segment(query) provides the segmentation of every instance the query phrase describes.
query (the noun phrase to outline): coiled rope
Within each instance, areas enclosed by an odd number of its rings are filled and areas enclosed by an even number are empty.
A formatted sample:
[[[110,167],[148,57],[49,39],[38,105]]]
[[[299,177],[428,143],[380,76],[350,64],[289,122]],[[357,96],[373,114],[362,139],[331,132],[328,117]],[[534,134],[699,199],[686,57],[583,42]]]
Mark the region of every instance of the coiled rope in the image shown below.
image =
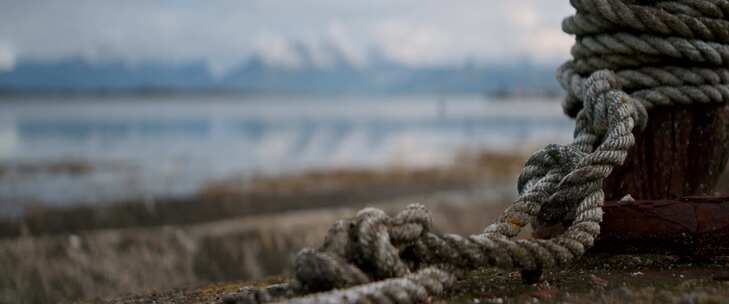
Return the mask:
[[[245,303],[280,301],[291,303],[401,303],[421,302],[448,289],[460,271],[481,267],[495,267],[528,271],[564,266],[583,255],[599,234],[604,196],[602,184],[615,167],[623,163],[635,141],[632,132],[635,125],[645,127],[648,110],[656,106],[697,103],[725,103],[729,98],[729,0],[676,0],[672,1],[618,0],[570,0],[577,13],[563,20],[563,31],[576,35],[576,42],[571,51],[573,58],[558,69],[557,78],[568,94],[563,103],[565,113],[577,119],[573,142],[567,145],[550,145],[530,156],[518,180],[518,197],[497,222],[486,227],[482,233],[466,237],[432,232],[429,212],[421,205],[411,205],[391,218],[381,210],[370,208],[362,210],[352,219],[338,221],[330,230],[322,246],[317,250],[303,249],[295,261],[295,277],[291,283],[262,288],[245,288],[229,300]],[[525,225],[556,217],[569,217],[572,221],[565,232],[550,239],[512,240]],[[549,212],[557,209],[570,211],[564,212]]]

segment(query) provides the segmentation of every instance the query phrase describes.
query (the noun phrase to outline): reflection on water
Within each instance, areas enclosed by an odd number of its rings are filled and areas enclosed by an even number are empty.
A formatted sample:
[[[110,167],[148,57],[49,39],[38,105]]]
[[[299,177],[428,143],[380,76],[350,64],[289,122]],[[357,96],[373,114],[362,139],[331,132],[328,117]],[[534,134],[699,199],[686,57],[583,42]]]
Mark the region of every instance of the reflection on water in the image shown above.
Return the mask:
[[[0,199],[2,203],[37,200],[50,203],[89,202],[142,196],[181,195],[191,193],[206,180],[234,174],[276,173],[315,167],[410,165],[430,165],[449,161],[458,149],[469,148],[509,149],[526,143],[563,142],[568,140],[572,123],[562,115],[557,100],[503,101],[487,101],[480,97],[459,97],[437,100],[431,97],[294,98],[272,97],[240,98],[207,97],[169,99],[131,98],[96,100],[19,100],[0,103],[0,159],[6,171],[0,175]],[[83,160],[95,165],[91,174],[76,175],[63,173],[27,174],[12,169],[14,164],[65,160]]]
[[[113,121],[100,119],[48,118],[20,118],[16,125],[21,138],[28,141],[40,141],[52,139],[63,139],[64,141],[82,143],[94,138],[111,141],[124,140],[128,138],[162,138],[180,136],[201,140],[209,136],[210,130],[210,121],[206,120],[177,119],[173,120],[125,120]]]

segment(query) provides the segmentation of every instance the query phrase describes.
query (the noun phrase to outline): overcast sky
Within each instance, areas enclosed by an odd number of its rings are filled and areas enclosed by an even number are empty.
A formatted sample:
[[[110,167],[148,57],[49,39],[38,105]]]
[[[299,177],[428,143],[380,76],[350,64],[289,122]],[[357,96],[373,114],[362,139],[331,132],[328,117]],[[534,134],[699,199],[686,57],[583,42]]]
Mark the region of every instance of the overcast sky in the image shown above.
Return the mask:
[[[49,61],[77,57],[94,62],[122,61],[131,64],[146,62],[174,63],[205,61],[214,72],[222,72],[256,53],[272,64],[294,67],[302,63],[294,46],[302,45],[309,49],[316,63],[323,65],[330,63],[333,53],[342,54],[350,63],[366,65],[370,54],[378,53],[392,60],[411,65],[437,65],[459,63],[469,60],[481,63],[510,60],[526,57],[539,62],[552,62],[567,58],[573,38],[559,31],[561,19],[573,12],[567,0],[282,0],[223,0],[219,1],[85,0],[0,0],[0,70],[12,69],[18,61]]]

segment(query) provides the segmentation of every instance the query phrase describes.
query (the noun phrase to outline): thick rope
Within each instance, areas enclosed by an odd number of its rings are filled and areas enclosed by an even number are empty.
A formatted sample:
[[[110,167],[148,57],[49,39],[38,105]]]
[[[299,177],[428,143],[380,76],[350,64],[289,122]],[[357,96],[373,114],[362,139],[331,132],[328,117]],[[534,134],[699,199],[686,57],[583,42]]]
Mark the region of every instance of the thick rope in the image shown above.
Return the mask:
[[[698,103],[724,103],[729,97],[729,19],[729,0],[640,1],[636,0],[571,0],[572,5],[578,10],[576,14],[564,20],[562,26],[564,31],[578,36],[572,51],[574,60],[566,63],[558,70],[558,78],[568,94],[563,106],[568,115],[574,118],[582,107],[582,101],[577,97],[587,76],[600,69],[609,69],[614,71],[624,91],[633,96],[638,102],[639,111],[643,112],[655,106]]]
[[[505,213],[498,222],[487,227],[483,233],[466,237],[449,234],[438,234],[430,231],[430,213],[421,205],[411,205],[394,217],[389,217],[379,209],[369,208],[362,210],[352,219],[337,222],[330,230],[322,246],[317,250],[305,249],[298,256],[296,262],[296,281],[289,287],[301,294],[340,288],[407,275],[411,270],[423,265],[437,265],[452,269],[469,269],[488,266],[506,269],[532,270],[566,265],[583,254],[593,243],[599,232],[603,201],[602,182],[616,166],[622,163],[634,141],[632,131],[637,115],[629,96],[615,88],[617,81],[610,72],[602,71],[594,74],[587,82],[585,91],[586,107],[578,116],[575,140],[567,146],[551,145],[533,155],[527,162],[519,180],[520,197]],[[549,240],[511,240],[526,225],[536,217],[543,203],[552,200],[576,205],[576,218],[564,234]],[[379,299],[385,297],[383,283],[376,283],[378,288],[363,287],[315,296],[320,301],[345,302],[355,298]],[[275,295],[266,294],[265,290],[255,290],[256,295],[246,297],[250,299],[276,299]],[[407,303],[421,299],[407,296],[415,293],[401,293],[402,298],[393,303]],[[594,148],[600,138],[604,138],[601,144]]]
[[[481,267],[493,267],[531,271],[568,265],[591,247],[600,230],[604,197],[602,184],[615,167],[623,163],[635,141],[632,133],[634,126],[645,127],[648,110],[656,106],[697,103],[723,103],[729,100],[729,19],[729,0],[570,0],[578,12],[562,22],[564,31],[577,36],[572,52],[574,58],[559,68],[557,77],[568,94],[563,104],[565,113],[576,118],[574,141],[568,145],[550,145],[532,155],[526,163],[518,181],[518,197],[497,222],[486,227],[483,233],[466,237],[432,232],[430,213],[421,205],[412,205],[391,218],[379,209],[368,208],[358,212],[354,218],[337,222],[330,230],[322,246],[318,250],[306,249],[297,255],[294,279],[291,283],[264,288],[246,288],[234,298],[239,302],[258,303],[287,299],[295,295],[309,295],[290,299],[288,303],[406,303],[423,302],[449,288],[461,271]],[[566,231],[550,239],[512,240],[527,225],[555,221],[571,221]]]
[[[426,303],[432,294],[441,294],[447,286],[452,285],[455,279],[452,275],[445,271],[434,268],[427,268],[416,273],[399,278],[389,279],[344,290],[340,290],[324,294],[315,294],[282,302],[280,303],[301,304],[338,304],[381,303]]]

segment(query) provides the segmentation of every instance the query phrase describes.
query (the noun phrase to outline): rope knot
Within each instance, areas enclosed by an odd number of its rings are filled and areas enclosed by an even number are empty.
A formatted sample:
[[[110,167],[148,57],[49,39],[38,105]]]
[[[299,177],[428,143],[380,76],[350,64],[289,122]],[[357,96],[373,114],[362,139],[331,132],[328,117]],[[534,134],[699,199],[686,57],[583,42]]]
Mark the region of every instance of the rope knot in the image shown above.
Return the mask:
[[[583,88],[579,93],[581,94],[580,99],[583,100],[583,109],[579,112],[578,117],[583,115],[582,119],[587,120],[593,134],[600,136],[604,135],[611,126],[617,123],[616,118],[620,116],[615,114],[620,104],[628,104],[635,109],[630,113],[634,121],[643,129],[647,124],[647,112],[644,106],[640,101],[624,92],[614,72],[607,70],[600,70],[591,74],[583,83]]]
[[[558,182],[567,174],[577,166],[577,164],[586,154],[575,147],[571,145],[563,145],[551,144],[546,146],[529,157],[518,179],[517,189],[520,194],[524,195],[525,189],[541,189],[544,195],[550,196],[553,191],[545,191],[552,188],[538,187],[533,187],[538,183],[552,184],[554,181]],[[538,201],[546,201],[546,196],[544,198]]]
[[[400,257],[400,252],[420,240],[431,228],[431,213],[421,204],[412,204],[392,218],[383,211],[375,208],[366,208],[358,212],[354,218],[337,222],[329,231],[324,243],[318,250],[304,249],[296,257],[296,278],[302,291],[319,291],[365,283],[376,280],[401,276],[411,273],[409,267]]]
[[[615,102],[622,103],[630,103],[635,110],[631,115],[641,131],[647,126],[648,116],[645,101],[630,95],[623,91],[623,83],[630,83],[625,74],[630,73],[622,73],[620,77],[610,70],[597,70],[585,79],[575,70],[575,65],[573,61],[569,61],[558,68],[557,77],[561,84],[567,91],[568,95],[563,101],[562,106],[565,113],[572,118],[583,114],[583,119],[587,120],[592,132],[601,135],[609,128],[609,108],[605,105]]]
[[[401,247],[407,246],[412,244],[422,237],[426,232],[430,231],[432,224],[430,211],[421,204],[411,204],[404,210],[400,212],[394,217],[390,219],[389,227],[389,231],[392,241],[396,246]]]

